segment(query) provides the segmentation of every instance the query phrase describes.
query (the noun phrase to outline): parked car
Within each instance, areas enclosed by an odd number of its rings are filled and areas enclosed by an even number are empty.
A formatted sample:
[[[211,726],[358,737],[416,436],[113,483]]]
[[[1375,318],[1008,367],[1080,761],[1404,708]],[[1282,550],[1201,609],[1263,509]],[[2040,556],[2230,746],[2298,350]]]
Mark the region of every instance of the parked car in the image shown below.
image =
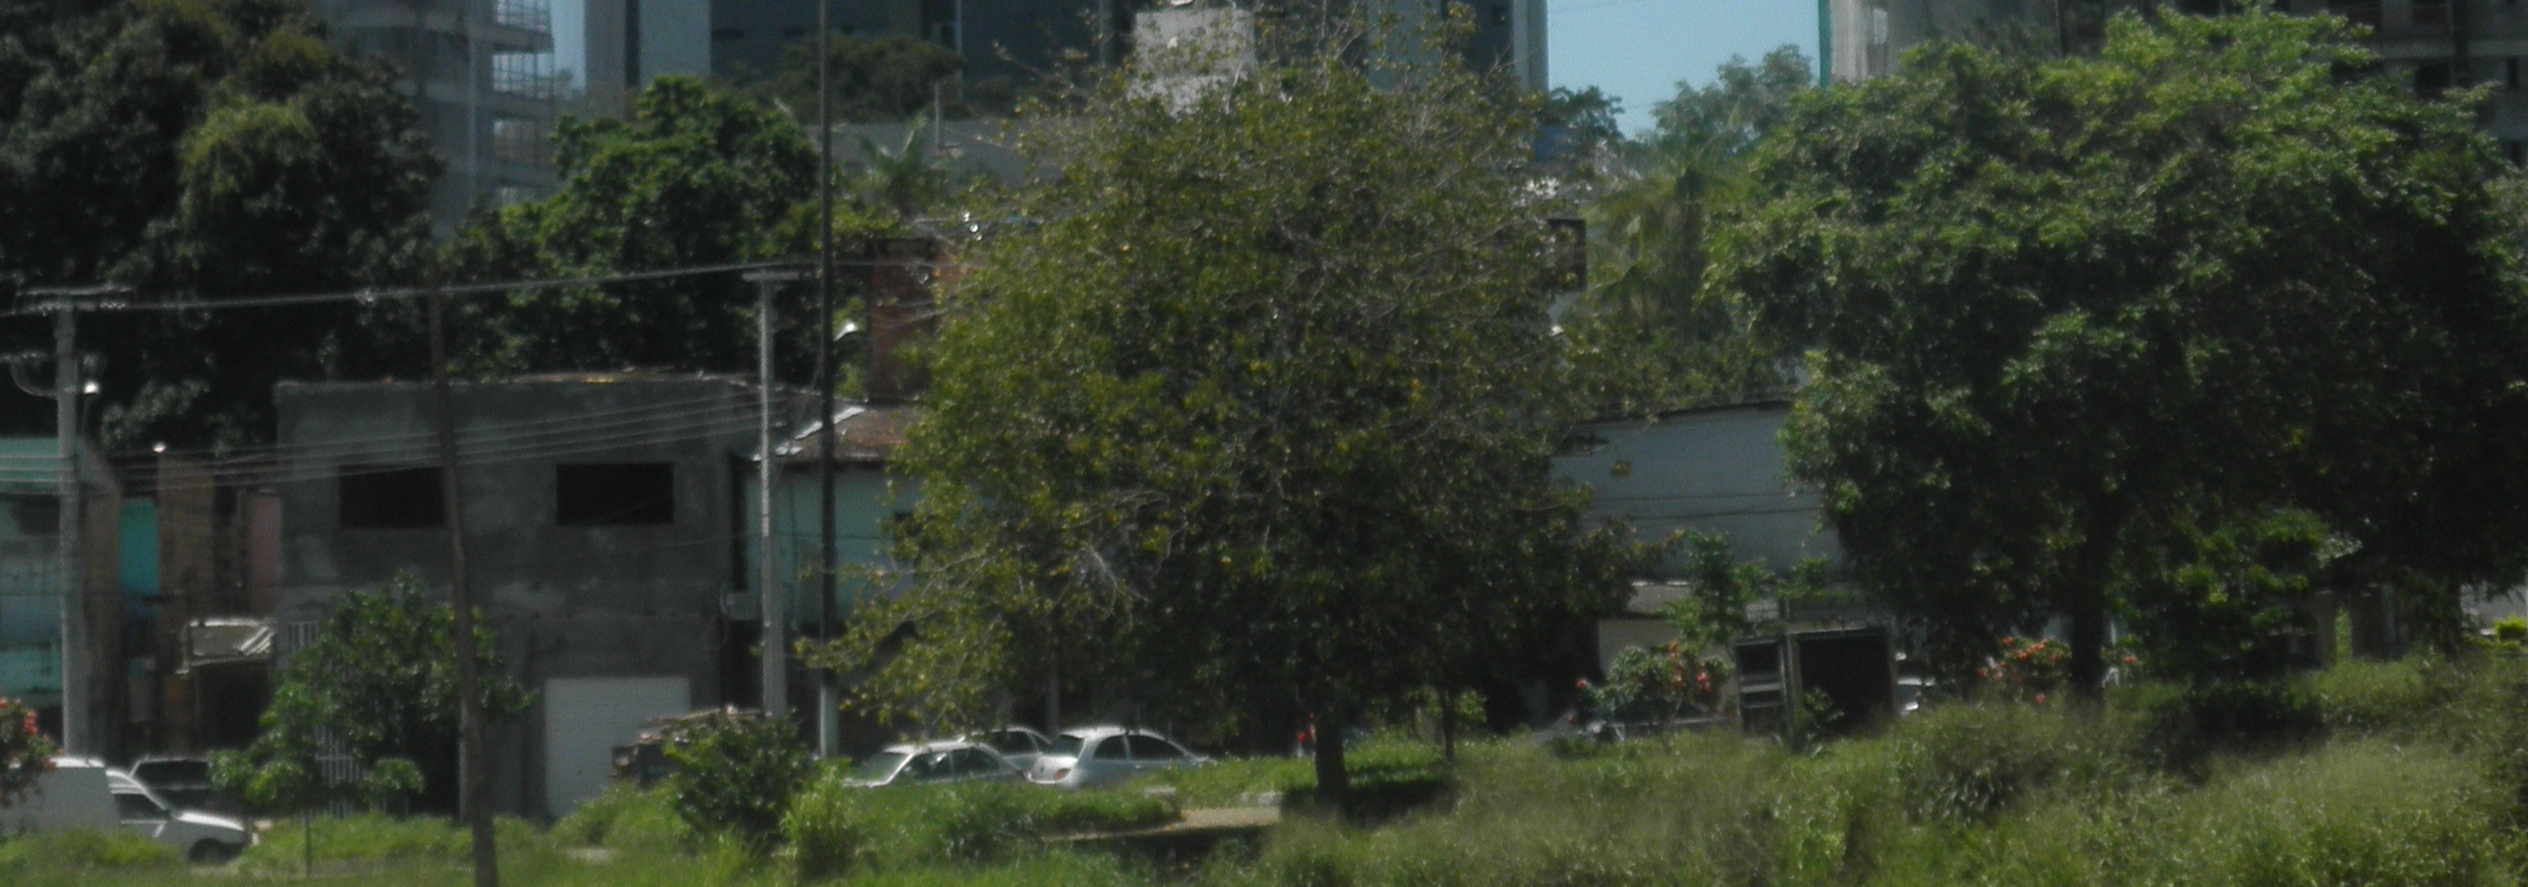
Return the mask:
[[[209,759],[203,757],[181,756],[154,756],[141,759],[131,766],[129,774],[175,808],[235,818],[243,816],[244,808],[241,800],[231,793],[219,790],[211,780]]]
[[[856,785],[873,786],[956,783],[960,782],[1021,779],[1022,771],[989,746],[963,740],[952,740],[892,746],[868,757],[855,766],[848,781]]]
[[[1015,725],[968,735],[964,739],[990,746],[1022,771],[1030,770],[1038,758],[1054,744],[1053,740],[1032,728]]]
[[[219,863],[232,858],[256,840],[254,832],[238,820],[175,808],[128,774],[91,759],[60,757],[53,759],[53,769],[38,779],[37,790],[0,812],[0,834],[47,830],[124,828],[173,848],[195,863]]]
[[[1153,770],[1196,765],[1209,762],[1207,758],[1193,753],[1163,737],[1150,732],[1110,726],[1086,728],[1062,733],[1036,762],[1028,777],[1036,783],[1075,789],[1116,783]]]

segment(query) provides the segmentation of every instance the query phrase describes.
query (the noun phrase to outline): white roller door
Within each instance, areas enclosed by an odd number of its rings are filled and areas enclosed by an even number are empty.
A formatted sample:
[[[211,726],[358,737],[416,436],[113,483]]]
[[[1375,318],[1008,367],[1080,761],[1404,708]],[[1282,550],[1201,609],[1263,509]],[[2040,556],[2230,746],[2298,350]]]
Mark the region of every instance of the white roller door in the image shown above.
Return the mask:
[[[683,714],[691,709],[689,681],[684,677],[606,677],[547,679],[541,695],[545,714],[546,813],[559,818],[603,790],[612,778],[612,749],[632,743],[645,723],[655,718]]]

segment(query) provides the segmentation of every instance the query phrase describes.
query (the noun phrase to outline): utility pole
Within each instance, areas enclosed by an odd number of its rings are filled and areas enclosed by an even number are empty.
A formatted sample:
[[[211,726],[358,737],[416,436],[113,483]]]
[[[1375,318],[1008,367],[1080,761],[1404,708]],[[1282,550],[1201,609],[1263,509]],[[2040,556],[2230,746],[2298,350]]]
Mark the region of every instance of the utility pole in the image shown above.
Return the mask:
[[[60,685],[64,752],[83,755],[102,755],[102,725],[92,708],[96,699],[91,663],[84,537],[84,493],[80,476],[80,400],[85,390],[76,345],[76,314],[80,299],[125,292],[126,288],[112,286],[31,289],[27,295],[52,300],[43,307],[53,313],[55,341],[55,375],[53,394],[56,401],[57,452],[60,462],[56,565],[59,580],[61,648]]]
[[[497,887],[498,878],[495,834],[486,795],[488,776],[483,747],[483,723],[474,620],[465,538],[464,511],[445,341],[443,295],[434,291],[428,300],[434,402],[444,526],[447,541],[460,720],[459,759],[460,807],[469,829],[475,887]]]
[[[761,709],[766,715],[786,720],[789,713],[787,675],[787,640],[785,635],[788,607],[784,591],[785,583],[776,574],[774,507],[777,456],[773,433],[773,293],[778,284],[795,280],[802,276],[797,270],[781,269],[746,273],[745,279],[758,285],[759,384],[758,489],[757,505],[759,602],[761,606]]]
[[[820,441],[816,450],[819,463],[819,638],[830,642],[837,634],[836,587],[835,479],[833,469],[834,365],[833,352],[834,276],[832,220],[833,174],[829,36],[830,0],[819,0],[819,124],[820,132],[819,197],[818,342],[815,383],[818,389]],[[839,697],[835,674],[829,669],[818,671],[818,756],[829,759],[839,755]],[[963,41],[961,19],[957,39]]]

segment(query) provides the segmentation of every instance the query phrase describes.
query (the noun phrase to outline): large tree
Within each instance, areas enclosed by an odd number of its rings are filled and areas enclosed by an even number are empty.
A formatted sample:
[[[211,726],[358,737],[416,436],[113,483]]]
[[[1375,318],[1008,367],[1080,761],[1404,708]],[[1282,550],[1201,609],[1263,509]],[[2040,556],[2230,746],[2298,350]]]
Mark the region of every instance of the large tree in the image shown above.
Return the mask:
[[[1237,81],[1184,92],[1132,91],[1119,81],[1085,100],[1070,123],[1046,122],[1039,158],[1065,173],[1031,192],[1013,225],[979,245],[953,289],[935,356],[935,386],[898,459],[923,485],[903,541],[909,586],[857,616],[864,653],[901,623],[913,626],[864,688],[943,727],[985,716],[995,687],[1034,687],[1047,678],[1102,678],[1177,721],[1281,732],[1315,716],[1321,794],[1339,800],[1346,786],[1340,728],[1371,704],[1464,673],[1470,659],[1505,660],[1624,594],[1628,547],[1580,518],[1581,493],[1548,477],[1566,368],[1545,313],[1559,280],[1544,218],[1554,209],[1530,200],[1523,107],[1456,67],[1375,70],[1308,55],[1264,64]]]
[[[1735,57],[1720,67],[1712,81],[1700,86],[1680,81],[1674,97],[1655,106],[1655,128],[1624,145],[1622,163],[1611,173],[1587,208],[1593,241],[1591,285],[1561,318],[1585,373],[1585,400],[1601,413],[1629,413],[1736,400],[1786,389],[1774,343],[1754,334],[1744,310],[1727,289],[1704,287],[1712,219],[1744,194],[1745,173],[1756,143],[1788,116],[1791,97],[1813,86],[1812,64],[1794,47],[1785,46],[1751,64]]]
[[[2237,612],[2237,598],[2299,586],[2271,573],[2294,570],[2353,593],[2392,586],[2404,599],[2449,604],[2463,588],[2507,587],[2521,575],[2528,523],[2528,324],[2512,241],[2520,220],[2501,210],[2493,184],[2505,171],[2464,102],[2421,103],[2391,80],[2357,75],[2374,62],[2341,19],[2252,11],[2221,18],[2119,16],[2096,57],[2047,59],[1945,43],[1912,52],[1898,76],[1809,94],[1760,153],[1754,203],[1728,227],[1719,273],[1756,306],[1760,323],[1806,352],[1811,377],[1786,432],[1798,474],[1824,486],[1833,526],[1860,578],[1930,627],[1953,659],[1989,652],[1995,635],[2066,616],[2076,685],[2093,694],[2101,681],[2101,641],[2115,606],[2163,624],[2206,613],[2246,630],[2263,614]]]
[[[566,121],[556,139],[557,193],[476,217],[450,246],[451,264],[470,279],[503,280],[589,276],[816,256],[816,154],[807,132],[792,117],[689,77],[661,77],[639,95],[630,119],[602,118]],[[755,285],[725,273],[573,289],[521,291],[505,299],[477,300],[461,307],[458,346],[470,372],[489,373],[640,368],[685,371],[749,371],[755,366]],[[812,286],[787,286],[776,309],[783,377],[805,379],[814,349]],[[835,233],[847,251],[863,235],[894,231],[894,218],[847,201],[838,206]]]
[[[82,18],[55,20],[36,1],[0,0],[0,297],[31,287],[116,282],[132,286],[141,300],[214,302],[232,297],[328,291],[408,278],[427,251],[426,189],[439,168],[384,66],[331,50],[321,24],[299,0],[140,0]],[[238,443],[268,436],[269,385],[281,378],[319,378],[393,371],[399,338],[362,307],[337,305],[280,310],[105,316],[82,336],[106,357],[102,420],[114,443]],[[31,323],[8,331],[22,341],[45,331]]]

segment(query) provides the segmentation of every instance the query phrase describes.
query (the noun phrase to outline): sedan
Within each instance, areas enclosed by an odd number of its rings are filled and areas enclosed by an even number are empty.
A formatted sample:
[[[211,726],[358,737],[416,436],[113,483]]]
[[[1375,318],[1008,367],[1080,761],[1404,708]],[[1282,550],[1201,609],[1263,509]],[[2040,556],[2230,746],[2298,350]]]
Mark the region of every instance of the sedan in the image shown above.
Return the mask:
[[[1202,764],[1208,760],[1154,733],[1117,727],[1094,727],[1067,732],[1056,738],[1052,747],[1039,758],[1028,776],[1033,782],[1073,789],[1117,783],[1149,771]]]
[[[955,783],[974,781],[1022,779],[1022,771],[988,746],[957,740],[892,746],[861,761],[845,781],[855,785],[872,786]]]
[[[1053,745],[1053,741],[1034,729],[1015,725],[968,735],[963,739],[990,746],[1023,771],[1030,770],[1038,758]]]

